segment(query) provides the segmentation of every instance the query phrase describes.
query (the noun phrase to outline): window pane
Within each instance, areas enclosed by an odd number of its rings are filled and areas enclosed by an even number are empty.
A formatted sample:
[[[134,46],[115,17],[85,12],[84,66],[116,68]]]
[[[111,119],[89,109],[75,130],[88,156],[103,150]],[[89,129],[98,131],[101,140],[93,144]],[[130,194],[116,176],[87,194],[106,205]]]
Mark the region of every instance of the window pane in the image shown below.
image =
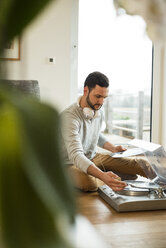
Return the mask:
[[[87,75],[93,71],[99,71],[107,75],[110,81],[110,95],[105,104],[106,118],[106,131],[115,137],[117,141],[123,142],[124,138],[130,139],[135,137],[150,141],[150,123],[151,87],[152,53],[152,44],[145,32],[145,23],[141,17],[135,16],[122,15],[117,17],[115,11],[112,0],[80,0],[79,11],[79,47],[78,70],[79,93],[82,89],[83,83]]]

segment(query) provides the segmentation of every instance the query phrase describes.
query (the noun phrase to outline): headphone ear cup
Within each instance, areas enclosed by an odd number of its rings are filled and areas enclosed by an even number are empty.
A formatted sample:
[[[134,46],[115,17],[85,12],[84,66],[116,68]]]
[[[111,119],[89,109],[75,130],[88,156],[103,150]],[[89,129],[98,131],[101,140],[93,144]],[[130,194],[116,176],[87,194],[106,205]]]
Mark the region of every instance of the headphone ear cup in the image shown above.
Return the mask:
[[[83,107],[83,111],[85,118],[90,119],[92,119],[93,118],[95,114],[94,110],[91,109],[87,107],[85,107],[84,109]]]

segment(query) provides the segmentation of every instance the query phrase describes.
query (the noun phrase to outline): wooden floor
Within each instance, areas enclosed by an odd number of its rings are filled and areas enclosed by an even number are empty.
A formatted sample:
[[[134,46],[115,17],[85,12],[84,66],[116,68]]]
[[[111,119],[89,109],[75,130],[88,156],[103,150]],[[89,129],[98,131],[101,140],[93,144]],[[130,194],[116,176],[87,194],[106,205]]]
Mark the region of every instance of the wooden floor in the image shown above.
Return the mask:
[[[77,199],[78,212],[87,217],[93,225],[98,232],[111,247],[116,248],[166,248],[166,210],[154,211],[133,212],[123,213],[118,213],[113,209],[102,199],[100,197],[97,192],[89,193],[77,192],[76,200]],[[91,248],[90,246],[86,248]]]

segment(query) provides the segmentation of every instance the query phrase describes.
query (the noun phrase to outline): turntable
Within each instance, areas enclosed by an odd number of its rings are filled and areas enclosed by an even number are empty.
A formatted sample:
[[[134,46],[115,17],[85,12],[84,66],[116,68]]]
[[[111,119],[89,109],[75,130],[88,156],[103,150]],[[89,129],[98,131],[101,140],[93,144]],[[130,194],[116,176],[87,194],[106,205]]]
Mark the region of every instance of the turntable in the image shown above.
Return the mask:
[[[155,172],[156,176],[153,180],[148,179],[144,180],[130,180],[124,181],[128,184],[123,190],[119,191],[113,191],[109,186],[105,185],[99,187],[98,190],[100,196],[118,212],[138,211],[151,210],[157,210],[166,209],[166,153],[162,146],[151,143],[138,140],[135,140],[131,142],[137,147],[141,147],[144,155]],[[143,169],[145,169],[147,173],[147,171],[144,167]]]
[[[108,203],[117,211],[119,212],[136,211],[149,210],[153,210],[166,209],[166,199],[165,188],[161,187],[158,185],[154,183],[149,183],[142,181],[124,181],[128,184],[123,191],[114,191],[109,187],[106,185],[99,187],[98,191],[100,196]]]

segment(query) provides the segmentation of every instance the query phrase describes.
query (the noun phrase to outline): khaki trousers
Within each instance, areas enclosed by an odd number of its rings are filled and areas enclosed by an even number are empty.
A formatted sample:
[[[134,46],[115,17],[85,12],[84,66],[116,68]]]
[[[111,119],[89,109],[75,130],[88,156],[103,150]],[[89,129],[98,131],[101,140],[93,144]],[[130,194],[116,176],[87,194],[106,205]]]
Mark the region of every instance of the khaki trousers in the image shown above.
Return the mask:
[[[103,171],[111,171],[120,176],[122,180],[130,180],[135,179],[137,178],[137,174],[144,177],[153,178],[156,176],[154,172],[147,161],[146,159],[136,157],[114,158],[107,154],[103,154],[97,153],[95,157],[91,161],[99,168]],[[72,179],[73,182],[75,187],[81,190],[86,191],[96,191],[98,187],[104,184],[102,181],[96,178],[85,173],[75,166],[70,164],[69,169],[69,174]]]

